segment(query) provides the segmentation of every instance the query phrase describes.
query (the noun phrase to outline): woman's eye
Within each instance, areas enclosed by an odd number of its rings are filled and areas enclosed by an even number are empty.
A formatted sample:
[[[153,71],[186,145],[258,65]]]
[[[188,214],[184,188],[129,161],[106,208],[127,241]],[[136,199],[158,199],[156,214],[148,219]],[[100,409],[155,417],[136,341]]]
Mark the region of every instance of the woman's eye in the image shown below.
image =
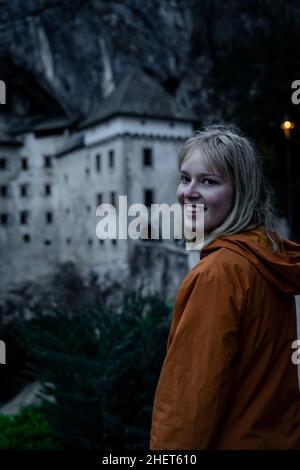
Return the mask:
[[[187,183],[189,181],[188,177],[184,175],[180,175],[180,181],[184,183]]]
[[[205,178],[204,180],[203,178],[203,183],[207,185],[210,185],[215,184],[217,183],[213,180],[209,178]]]

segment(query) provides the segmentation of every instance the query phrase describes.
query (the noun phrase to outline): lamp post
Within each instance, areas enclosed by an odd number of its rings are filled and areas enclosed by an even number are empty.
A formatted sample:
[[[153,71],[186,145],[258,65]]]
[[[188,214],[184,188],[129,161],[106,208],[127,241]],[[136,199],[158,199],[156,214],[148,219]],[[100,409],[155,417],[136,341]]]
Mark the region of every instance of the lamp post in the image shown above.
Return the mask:
[[[291,132],[295,127],[294,121],[286,120],[281,123],[281,128],[284,132],[285,137],[286,159],[286,171],[287,193],[287,204],[288,220],[289,238],[292,239],[294,231],[293,210],[292,182],[292,172],[291,151],[290,140],[291,136]]]

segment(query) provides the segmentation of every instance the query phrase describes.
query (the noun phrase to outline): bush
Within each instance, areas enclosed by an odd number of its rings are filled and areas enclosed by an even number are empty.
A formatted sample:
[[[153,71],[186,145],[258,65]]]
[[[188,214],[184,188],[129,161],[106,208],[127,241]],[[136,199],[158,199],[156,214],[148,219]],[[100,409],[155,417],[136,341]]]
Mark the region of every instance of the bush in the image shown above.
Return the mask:
[[[0,416],[0,449],[9,449],[14,450],[18,449],[37,450],[56,449],[60,448],[60,443],[50,426],[45,417],[45,413],[42,407],[32,406],[28,406],[21,411],[18,415],[12,416]]]
[[[16,338],[16,333],[15,322],[11,322],[1,329],[0,333],[0,337],[5,343],[7,351],[7,362],[4,367],[1,367],[0,396],[0,404],[1,406],[6,403],[19,393],[28,382],[28,378],[26,375],[25,368],[26,362],[29,358],[27,352],[24,347],[24,345],[19,344]]]
[[[43,312],[30,321],[22,324],[19,331],[31,358],[30,367],[33,373],[43,384],[43,393],[55,399],[44,403],[47,419],[63,443],[65,448],[93,449],[133,449],[149,447],[149,435],[154,394],[161,367],[166,351],[167,336],[170,323],[171,306],[167,306],[164,301],[156,297],[143,297],[138,293],[125,293],[121,307],[116,311],[110,311],[103,306],[87,311],[73,313],[62,311],[51,313]]]

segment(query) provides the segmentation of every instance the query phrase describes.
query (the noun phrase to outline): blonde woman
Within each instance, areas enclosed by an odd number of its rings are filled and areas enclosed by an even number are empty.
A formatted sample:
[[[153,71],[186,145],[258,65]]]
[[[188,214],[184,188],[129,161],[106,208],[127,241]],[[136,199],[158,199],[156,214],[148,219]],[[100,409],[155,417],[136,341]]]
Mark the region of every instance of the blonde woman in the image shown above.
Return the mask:
[[[204,204],[204,245],[197,264],[184,279],[177,294],[167,345],[167,351],[154,398],[150,445],[152,449],[300,449],[300,396],[297,378],[297,365],[292,362],[293,343],[296,338],[296,319],[294,295],[300,293],[300,245],[279,236],[274,227],[271,193],[264,179],[259,155],[254,145],[234,128],[223,126],[213,126],[194,134],[184,145],[178,159],[180,178],[177,194],[179,202],[190,207],[185,216],[185,223],[191,224],[196,216],[197,204]]]

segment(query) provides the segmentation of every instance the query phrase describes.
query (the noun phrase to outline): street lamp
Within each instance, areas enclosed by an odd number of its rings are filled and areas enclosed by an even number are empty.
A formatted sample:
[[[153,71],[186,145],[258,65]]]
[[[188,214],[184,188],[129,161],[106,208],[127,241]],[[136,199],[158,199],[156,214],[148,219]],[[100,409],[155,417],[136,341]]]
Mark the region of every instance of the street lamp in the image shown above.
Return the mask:
[[[284,132],[286,145],[286,169],[287,191],[287,200],[288,218],[289,238],[292,239],[294,231],[293,208],[292,182],[291,153],[291,149],[290,142],[291,132],[295,127],[295,123],[289,120],[286,120],[281,123],[281,128]]]
[[[295,128],[295,124],[292,121],[286,120],[282,122],[281,127],[283,129],[285,136],[287,139],[290,138],[290,131]]]

